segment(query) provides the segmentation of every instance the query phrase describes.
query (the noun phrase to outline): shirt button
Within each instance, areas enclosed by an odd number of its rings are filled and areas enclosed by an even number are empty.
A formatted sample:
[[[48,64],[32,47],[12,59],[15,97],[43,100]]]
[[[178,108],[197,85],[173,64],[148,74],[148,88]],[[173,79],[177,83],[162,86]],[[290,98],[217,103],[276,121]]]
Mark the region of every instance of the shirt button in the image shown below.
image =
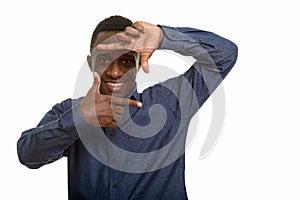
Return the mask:
[[[114,136],[114,134],[115,133],[111,132],[109,134],[110,137]]]
[[[113,185],[112,183],[112,188],[116,189],[118,186],[115,182]]]

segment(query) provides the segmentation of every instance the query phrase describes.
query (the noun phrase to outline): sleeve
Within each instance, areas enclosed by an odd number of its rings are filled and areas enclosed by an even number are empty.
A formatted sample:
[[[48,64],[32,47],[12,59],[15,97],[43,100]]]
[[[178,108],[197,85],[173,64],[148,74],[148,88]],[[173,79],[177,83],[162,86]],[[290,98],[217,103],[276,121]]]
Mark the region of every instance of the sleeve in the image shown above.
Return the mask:
[[[163,30],[165,35],[159,49],[172,50],[184,56],[191,56],[196,59],[195,63],[184,74],[172,79],[169,79],[161,84],[173,93],[169,95],[170,99],[165,100],[170,104],[180,104],[181,111],[185,111],[185,117],[190,119],[199,109],[218,86],[233,67],[237,59],[238,51],[237,45],[231,41],[216,34],[209,32],[192,28],[180,27],[176,28],[164,26],[160,26]],[[176,100],[172,99],[174,95],[178,98]],[[164,91],[164,96],[168,97]]]
[[[17,151],[20,162],[29,168],[38,168],[46,164],[51,163],[57,160],[66,155],[68,149],[79,137],[76,130],[75,122],[78,121],[83,120],[83,117],[80,112],[79,107],[79,102],[73,103],[72,99],[68,99],[55,105],[42,119],[35,129],[33,128],[23,132],[17,143]]]

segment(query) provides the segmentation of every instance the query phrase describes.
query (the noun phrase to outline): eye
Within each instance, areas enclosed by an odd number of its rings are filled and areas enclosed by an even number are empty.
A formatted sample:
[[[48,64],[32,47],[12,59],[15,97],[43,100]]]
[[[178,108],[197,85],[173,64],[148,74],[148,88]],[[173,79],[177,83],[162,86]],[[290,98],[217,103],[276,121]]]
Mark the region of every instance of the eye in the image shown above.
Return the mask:
[[[135,61],[134,61],[130,59],[122,59],[121,62],[122,65],[128,67],[135,67]]]
[[[119,64],[126,67],[135,67],[136,62],[134,57],[130,56],[129,56],[125,55],[127,56],[122,56],[119,60]]]
[[[123,62],[121,63],[126,64],[133,64],[133,61],[128,59],[125,59],[121,61]]]
[[[99,57],[96,61],[97,65],[102,66],[107,66],[111,63],[111,59],[104,57]]]

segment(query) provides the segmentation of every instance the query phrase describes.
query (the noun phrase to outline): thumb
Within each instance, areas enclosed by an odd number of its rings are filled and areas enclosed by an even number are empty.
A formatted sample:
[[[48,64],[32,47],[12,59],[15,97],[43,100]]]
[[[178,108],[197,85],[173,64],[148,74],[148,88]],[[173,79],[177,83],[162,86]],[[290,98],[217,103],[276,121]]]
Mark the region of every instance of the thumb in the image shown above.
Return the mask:
[[[100,90],[101,82],[99,75],[97,72],[93,72],[94,82],[93,83],[93,87],[92,85],[93,90],[94,90],[98,93],[100,94]]]
[[[143,70],[145,73],[149,73],[149,70],[148,59],[151,57],[152,53],[148,53],[148,52],[146,53],[142,53],[141,58],[141,65],[143,69]]]
[[[137,29],[141,32],[143,33],[144,31],[144,27],[145,29],[144,24],[146,24],[146,23],[141,21],[137,21],[135,22],[134,22],[132,26]]]

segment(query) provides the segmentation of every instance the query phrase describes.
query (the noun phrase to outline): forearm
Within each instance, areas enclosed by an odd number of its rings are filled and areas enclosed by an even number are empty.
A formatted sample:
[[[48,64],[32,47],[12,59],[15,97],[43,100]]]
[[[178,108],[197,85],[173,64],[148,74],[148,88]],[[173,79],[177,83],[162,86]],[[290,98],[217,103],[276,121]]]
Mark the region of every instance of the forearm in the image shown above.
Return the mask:
[[[78,139],[78,136],[75,125],[75,120],[80,120],[80,112],[77,105],[74,106],[65,111],[63,105],[57,104],[52,110],[48,112],[37,127],[23,132],[20,138],[17,143],[17,150],[20,162],[30,168],[38,168],[44,165],[55,161],[61,158],[69,147],[71,145]]]
[[[232,42],[213,33],[205,31],[189,28],[176,28],[161,26],[164,32],[164,37],[159,49],[163,49],[172,50],[182,55],[195,57],[196,61],[184,74],[175,79],[169,80],[163,83],[164,86],[172,90],[173,93],[177,94],[178,98],[182,105],[185,105],[187,116],[191,117],[198,110],[226,76],[235,64],[237,57],[237,46]],[[187,102],[187,96],[191,100]]]
[[[164,37],[159,49],[165,49],[172,50],[182,55],[187,56],[191,56],[195,58],[199,62],[203,65],[201,66],[211,68],[208,70],[213,70],[222,74],[224,73],[224,79],[227,70],[229,72],[235,63],[237,58],[237,47],[234,43],[229,40],[211,32],[190,28],[181,28],[183,27],[176,28],[165,26],[160,26],[164,32]]]

